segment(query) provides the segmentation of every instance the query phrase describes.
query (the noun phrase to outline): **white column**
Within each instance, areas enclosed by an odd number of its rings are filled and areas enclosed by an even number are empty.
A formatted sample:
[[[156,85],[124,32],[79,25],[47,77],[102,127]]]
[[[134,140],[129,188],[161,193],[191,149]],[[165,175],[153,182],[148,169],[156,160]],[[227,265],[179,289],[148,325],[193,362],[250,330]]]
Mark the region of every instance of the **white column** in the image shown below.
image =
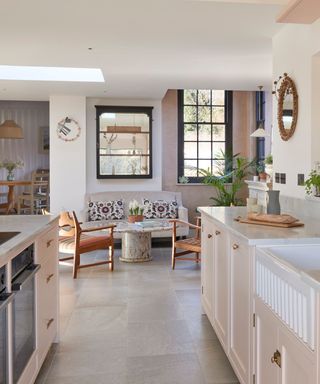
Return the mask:
[[[50,196],[50,211],[53,213],[58,213],[63,210],[73,210],[78,211],[83,209],[84,203],[84,196],[86,192],[86,97],[80,96],[55,95],[50,97]],[[72,118],[78,122],[81,128],[81,132],[79,137],[75,141],[67,142],[60,139],[57,134],[57,124],[66,117]]]

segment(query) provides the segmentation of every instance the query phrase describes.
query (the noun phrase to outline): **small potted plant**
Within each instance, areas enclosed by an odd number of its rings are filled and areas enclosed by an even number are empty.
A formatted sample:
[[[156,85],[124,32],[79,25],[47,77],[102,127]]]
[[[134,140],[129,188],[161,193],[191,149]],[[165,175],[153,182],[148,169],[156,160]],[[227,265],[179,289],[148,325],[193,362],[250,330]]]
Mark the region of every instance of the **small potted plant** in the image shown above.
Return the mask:
[[[143,215],[144,207],[137,202],[139,201],[133,200],[129,202],[129,211],[128,222],[131,223],[139,222],[143,221],[144,217]]]
[[[22,168],[24,165],[23,161],[19,160],[18,161],[14,161],[8,160],[7,159],[1,162],[0,163],[0,168],[4,168],[8,171],[7,178],[8,181],[13,181],[15,178],[14,172],[13,172],[15,169]]]
[[[309,195],[313,193],[315,197],[320,197],[320,175],[316,170],[312,170],[309,175],[309,178],[304,182],[306,193]]]
[[[265,171],[265,165],[264,161],[259,161],[256,167],[256,169],[259,175],[259,180],[263,182],[265,182],[267,178],[268,175],[267,174]]]

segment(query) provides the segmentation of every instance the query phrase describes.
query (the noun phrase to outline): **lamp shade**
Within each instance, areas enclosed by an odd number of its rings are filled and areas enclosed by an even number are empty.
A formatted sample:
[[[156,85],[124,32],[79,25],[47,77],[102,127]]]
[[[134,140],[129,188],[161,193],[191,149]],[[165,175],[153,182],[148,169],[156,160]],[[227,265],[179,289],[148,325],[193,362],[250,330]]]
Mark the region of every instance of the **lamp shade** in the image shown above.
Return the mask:
[[[260,123],[258,127],[250,136],[251,137],[268,137],[270,136],[265,130],[263,127],[264,126]]]
[[[8,139],[23,139],[23,132],[21,127],[17,124],[16,124],[14,120],[5,120],[0,126],[0,140],[1,138]]]

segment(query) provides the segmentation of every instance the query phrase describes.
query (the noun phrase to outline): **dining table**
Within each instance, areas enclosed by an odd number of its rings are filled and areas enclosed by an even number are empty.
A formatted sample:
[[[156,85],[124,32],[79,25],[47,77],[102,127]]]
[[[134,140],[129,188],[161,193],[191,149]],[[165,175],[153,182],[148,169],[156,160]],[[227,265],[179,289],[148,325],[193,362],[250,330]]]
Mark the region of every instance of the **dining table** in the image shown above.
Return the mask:
[[[32,184],[32,180],[15,180],[11,181],[7,180],[0,180],[0,186],[6,186],[8,187],[7,198],[7,202],[5,203],[0,204],[0,209],[4,209],[5,210],[5,214],[9,214],[11,211],[15,211],[15,201],[14,188],[17,186],[28,186]]]

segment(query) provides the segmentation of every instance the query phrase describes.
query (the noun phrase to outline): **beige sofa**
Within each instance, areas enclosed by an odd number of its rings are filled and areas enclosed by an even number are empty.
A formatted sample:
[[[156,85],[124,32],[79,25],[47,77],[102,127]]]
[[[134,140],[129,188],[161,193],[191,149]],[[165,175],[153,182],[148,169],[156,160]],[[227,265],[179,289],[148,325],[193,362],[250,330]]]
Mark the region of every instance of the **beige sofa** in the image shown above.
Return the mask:
[[[161,200],[170,201],[176,201],[178,204],[178,218],[185,221],[188,221],[188,212],[187,208],[183,207],[182,203],[181,192],[161,191],[108,191],[106,192],[101,192],[89,193],[85,195],[85,207],[81,215],[82,220],[85,222],[89,220],[88,215],[88,206],[89,202],[104,201],[116,200],[123,199],[124,203],[125,218],[127,218],[129,213],[129,202],[132,200],[136,200],[141,204],[143,198],[149,199],[151,201]],[[171,230],[166,231],[152,232],[152,237],[169,237],[172,235]],[[185,226],[179,226],[177,230],[177,236],[187,236],[189,232],[189,227]],[[121,233],[115,233],[115,238],[121,238]],[[118,220],[109,220],[116,224]],[[165,220],[163,219],[152,219],[155,220]]]

